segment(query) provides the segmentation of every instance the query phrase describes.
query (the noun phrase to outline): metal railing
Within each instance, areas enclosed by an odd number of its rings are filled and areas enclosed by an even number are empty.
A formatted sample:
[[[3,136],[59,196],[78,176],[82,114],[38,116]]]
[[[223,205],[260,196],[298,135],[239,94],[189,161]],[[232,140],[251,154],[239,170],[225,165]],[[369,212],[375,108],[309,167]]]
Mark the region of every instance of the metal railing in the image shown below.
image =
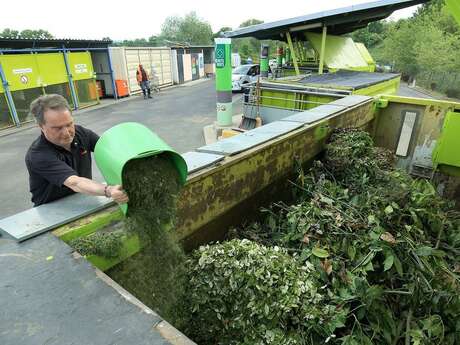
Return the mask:
[[[280,97],[263,95],[263,90],[272,91],[280,91],[284,93],[294,94],[335,97],[339,98],[350,95],[351,91],[338,90],[318,88],[313,90],[314,89],[281,88],[261,86],[259,88],[259,92],[257,92],[257,84],[250,84],[249,86],[245,86],[245,92],[243,100],[243,105],[246,107],[256,107],[261,106],[279,109],[290,109],[290,107],[283,107],[271,104],[265,104],[264,100],[281,101],[292,105],[292,110],[304,110],[303,104],[319,106],[322,105],[332,105],[328,102],[323,102],[301,99],[285,97]]]

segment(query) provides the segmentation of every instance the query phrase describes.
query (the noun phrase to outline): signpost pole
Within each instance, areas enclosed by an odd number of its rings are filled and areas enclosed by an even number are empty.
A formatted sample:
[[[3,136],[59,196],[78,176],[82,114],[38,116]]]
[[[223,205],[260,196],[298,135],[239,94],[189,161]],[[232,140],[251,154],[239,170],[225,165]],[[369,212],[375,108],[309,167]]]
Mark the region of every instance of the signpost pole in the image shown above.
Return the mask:
[[[268,60],[269,54],[269,46],[266,44],[262,44],[261,46],[260,59],[260,74],[262,78],[267,78],[268,76],[269,64]]]
[[[215,56],[216,78],[217,106],[217,122],[218,126],[232,126],[232,121],[233,110],[232,107],[232,72],[231,49],[231,38],[215,38]]]

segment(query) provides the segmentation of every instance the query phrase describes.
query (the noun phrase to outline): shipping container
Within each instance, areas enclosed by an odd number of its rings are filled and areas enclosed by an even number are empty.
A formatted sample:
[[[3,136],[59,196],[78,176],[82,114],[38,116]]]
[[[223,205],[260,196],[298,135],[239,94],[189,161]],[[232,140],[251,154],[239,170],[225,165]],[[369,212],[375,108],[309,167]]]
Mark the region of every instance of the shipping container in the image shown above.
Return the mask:
[[[153,84],[159,87],[171,86],[173,83],[172,60],[171,49],[167,47],[111,47],[110,50],[116,80],[126,80],[128,85],[130,94],[138,93],[142,92],[137,82],[136,73],[139,64],[142,64],[144,68],[148,73]]]

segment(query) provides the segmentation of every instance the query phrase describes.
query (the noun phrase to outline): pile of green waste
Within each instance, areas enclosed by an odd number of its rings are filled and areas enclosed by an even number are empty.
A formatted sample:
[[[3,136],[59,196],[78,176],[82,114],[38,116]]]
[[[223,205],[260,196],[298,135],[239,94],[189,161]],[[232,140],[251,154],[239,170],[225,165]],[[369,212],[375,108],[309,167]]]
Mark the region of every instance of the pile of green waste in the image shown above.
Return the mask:
[[[174,232],[170,231],[174,223],[176,211],[176,201],[181,187],[180,178],[176,168],[168,157],[162,156],[153,156],[151,157],[129,161],[123,169],[123,186],[129,197],[129,207],[125,227],[127,232],[138,236],[142,247],[141,251],[135,255],[125,260],[106,273],[144,303],[172,323],[178,322],[179,316],[179,310],[178,306],[181,301],[184,287],[183,274],[185,255],[181,246],[174,236]]]
[[[359,345],[371,344],[394,345],[460,344],[460,216],[451,203],[441,198],[429,181],[414,179],[404,172],[393,168],[391,153],[374,147],[369,134],[355,129],[336,131],[331,138],[322,161],[315,162],[308,173],[300,172],[293,186],[297,200],[291,205],[278,202],[263,210],[264,220],[232,231],[232,241],[203,247],[193,253],[187,262],[188,290],[186,313],[191,319],[183,330],[200,344],[336,344]]]
[[[83,256],[92,255],[103,256],[101,257],[112,258],[117,257],[120,253],[121,248],[123,243],[122,241],[126,234],[122,231],[100,231],[83,237],[77,238],[69,242],[70,247],[71,246]]]

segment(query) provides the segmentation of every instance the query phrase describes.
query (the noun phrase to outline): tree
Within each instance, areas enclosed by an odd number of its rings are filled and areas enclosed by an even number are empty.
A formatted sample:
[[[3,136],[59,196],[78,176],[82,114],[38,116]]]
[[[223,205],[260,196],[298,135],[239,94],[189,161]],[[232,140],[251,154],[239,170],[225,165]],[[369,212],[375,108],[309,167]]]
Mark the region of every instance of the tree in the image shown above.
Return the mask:
[[[166,19],[162,26],[160,37],[165,40],[171,41],[175,43],[195,45],[203,44],[204,45],[211,44],[212,42],[213,35],[211,27],[209,23],[200,19],[195,12],[191,12],[182,18],[177,16],[173,16],[166,18]]]
[[[252,18],[253,19],[249,19],[241,23],[239,27],[240,28],[251,26],[259,24],[262,24],[264,21]]]
[[[360,42],[364,44],[368,48],[372,48],[381,44],[382,44],[388,33],[389,27],[391,25],[384,21],[378,21],[369,23],[367,27],[357,30],[349,36],[356,42]]]
[[[213,38],[216,38],[223,37],[223,34],[226,32],[234,30],[230,27],[223,27],[221,28],[217,31],[217,32],[213,34]]]
[[[4,31],[0,33],[0,37],[3,38],[19,39],[20,38],[20,34],[19,31],[7,28],[3,30]]]
[[[255,38],[249,37],[247,38],[240,38],[234,39],[232,43],[234,52],[238,52],[243,60],[246,60],[249,56],[255,62],[259,61],[259,57],[260,49],[261,42]],[[263,23],[263,21],[256,19],[252,18],[245,21],[240,24],[239,27],[240,28],[246,27]]]
[[[390,24],[384,43],[382,59],[393,63],[396,70],[411,78],[416,78],[419,83],[426,87],[431,87],[443,91],[460,93],[460,89],[456,81],[460,67],[460,30],[446,6],[443,0],[434,0],[421,6],[413,17],[405,20],[401,20],[396,23]]]
[[[255,63],[259,61],[260,50],[261,44],[269,44],[269,56],[274,58],[275,54],[277,45],[276,41],[269,40],[265,40],[261,41],[251,37],[246,38],[237,38],[232,41],[233,51],[239,53],[243,61],[250,57]],[[241,28],[259,24],[262,24],[264,21],[252,18],[244,21],[238,26]]]
[[[385,40],[384,45],[383,56],[386,61],[390,61],[395,69],[406,75],[414,77],[418,73],[419,69],[414,51],[415,42],[417,41],[417,37],[420,33],[419,26],[415,23],[409,20],[400,20],[390,31],[387,39]]]
[[[6,28],[0,33],[0,37],[2,38],[21,39],[49,39],[53,38],[53,34],[52,36],[48,31],[40,29],[38,30],[33,30],[27,29],[20,32],[17,30]]]

